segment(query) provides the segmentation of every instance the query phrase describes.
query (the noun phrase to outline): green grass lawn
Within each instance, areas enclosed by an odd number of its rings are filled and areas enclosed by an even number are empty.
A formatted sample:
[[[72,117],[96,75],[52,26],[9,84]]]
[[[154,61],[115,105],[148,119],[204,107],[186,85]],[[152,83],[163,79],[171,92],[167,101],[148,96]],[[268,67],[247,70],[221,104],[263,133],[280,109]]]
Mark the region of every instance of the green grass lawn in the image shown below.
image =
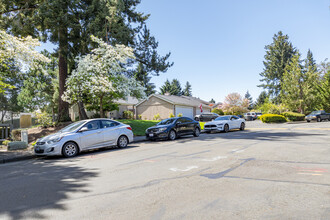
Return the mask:
[[[160,121],[154,120],[136,120],[124,119],[120,119],[119,122],[129,125],[132,127],[133,133],[136,136],[143,136],[145,135],[145,131],[146,129],[155,125]],[[202,130],[204,129],[204,126],[205,122],[199,122]]]
[[[120,119],[119,122],[129,125],[132,127],[133,133],[136,136],[143,136],[145,135],[145,131],[146,129],[155,125],[160,121],[154,120],[136,120],[124,119]]]

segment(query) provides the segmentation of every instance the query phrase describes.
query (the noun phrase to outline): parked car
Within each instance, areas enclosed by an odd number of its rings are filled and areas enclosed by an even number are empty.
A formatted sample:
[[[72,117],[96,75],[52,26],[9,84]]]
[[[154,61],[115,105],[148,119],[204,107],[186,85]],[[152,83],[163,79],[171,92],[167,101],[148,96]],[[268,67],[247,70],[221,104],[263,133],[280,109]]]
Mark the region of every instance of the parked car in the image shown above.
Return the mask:
[[[65,157],[71,157],[75,156],[82,151],[104,147],[116,145],[120,148],[126,147],[129,143],[133,141],[133,135],[132,128],[128,125],[113,120],[105,119],[91,119],[76,122],[71,124],[54,134],[39,139],[36,143],[34,149],[36,155],[62,155]]]
[[[236,129],[244,130],[245,128],[245,119],[240,118],[234,115],[227,115],[225,116],[221,116],[215,119],[214,121],[205,123],[204,128],[204,130],[206,133],[210,133],[212,131],[221,131],[228,132],[229,130]]]
[[[244,113],[244,118],[247,120],[253,120],[257,119],[258,116],[257,115],[255,112],[247,112],[249,113]]]
[[[211,121],[217,118],[218,116],[219,118],[219,115],[215,113],[209,112],[204,112],[206,113],[202,113],[199,115],[195,115],[194,119],[197,121]]]
[[[263,114],[260,112],[256,112],[256,114],[257,118]]]
[[[146,130],[146,138],[149,140],[164,139],[175,140],[177,137],[185,135],[193,135],[197,138],[200,134],[201,129],[199,124],[200,123],[196,121],[186,117],[177,117],[175,118],[171,118],[163,120],[160,122],[155,126],[151,127]]]
[[[306,116],[305,115],[305,119],[308,123],[309,122],[313,120],[317,120],[315,121],[320,122],[323,120],[327,120],[330,121],[330,113],[326,113],[324,110],[320,110],[318,111],[314,111],[310,114]]]

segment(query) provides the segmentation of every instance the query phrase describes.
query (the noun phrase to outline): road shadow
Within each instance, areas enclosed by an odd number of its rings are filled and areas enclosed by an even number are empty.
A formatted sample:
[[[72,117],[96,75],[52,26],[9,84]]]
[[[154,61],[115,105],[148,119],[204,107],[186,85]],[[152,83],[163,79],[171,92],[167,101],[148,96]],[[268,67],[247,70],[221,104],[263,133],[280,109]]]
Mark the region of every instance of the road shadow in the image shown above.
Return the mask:
[[[286,141],[289,139],[294,139],[301,136],[321,136],[326,134],[307,133],[303,133],[288,131],[278,131],[274,130],[270,131],[250,131],[246,130],[244,131],[236,130],[232,130],[227,133],[221,132],[204,133],[202,134],[198,137],[197,138],[190,135],[191,136],[183,136],[177,139],[176,141],[180,143],[184,143],[188,142],[192,140],[207,141],[221,138],[222,139],[229,139],[227,140],[235,139],[249,140],[272,141]]]
[[[61,203],[68,199],[70,194],[77,192],[82,193],[88,193],[86,189],[90,180],[98,176],[98,170],[82,168],[78,166],[68,163],[60,164],[61,160],[65,161],[65,159],[55,161],[53,160],[34,160],[0,165],[0,218],[3,216],[10,219],[46,219],[50,217],[43,215],[44,211],[57,209],[58,210],[66,210],[66,207]]]

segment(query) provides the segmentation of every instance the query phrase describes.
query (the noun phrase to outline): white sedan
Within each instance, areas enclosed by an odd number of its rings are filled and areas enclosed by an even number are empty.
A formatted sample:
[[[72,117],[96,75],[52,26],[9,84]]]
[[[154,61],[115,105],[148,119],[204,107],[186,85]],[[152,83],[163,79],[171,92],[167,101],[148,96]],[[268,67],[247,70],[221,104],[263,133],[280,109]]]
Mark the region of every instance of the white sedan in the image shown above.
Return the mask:
[[[221,131],[228,132],[229,130],[236,129],[244,130],[245,128],[245,119],[237,117],[238,116],[232,115],[227,115],[225,116],[221,116],[217,118],[213,121],[211,122],[205,123],[204,127],[204,131],[207,133],[209,133],[212,131]]]
[[[73,123],[64,128],[57,133],[39,139],[34,146],[35,155],[62,155],[65,157],[71,157],[76,156],[79,152],[98,148],[117,145],[119,148],[123,148],[133,141],[133,135],[132,128],[128,125],[115,121],[107,119],[92,119],[88,120],[84,120]]]

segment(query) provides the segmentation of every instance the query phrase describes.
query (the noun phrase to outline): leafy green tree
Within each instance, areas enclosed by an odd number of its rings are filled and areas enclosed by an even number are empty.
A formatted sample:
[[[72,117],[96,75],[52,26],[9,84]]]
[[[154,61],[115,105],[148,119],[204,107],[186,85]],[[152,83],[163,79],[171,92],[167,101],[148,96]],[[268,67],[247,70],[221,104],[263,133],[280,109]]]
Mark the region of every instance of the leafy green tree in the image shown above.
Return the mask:
[[[322,109],[328,112],[330,112],[330,62],[322,62],[320,66],[321,68],[321,72],[320,70],[321,76],[321,77],[317,84],[316,85],[316,89],[317,93],[316,96],[319,101],[316,106],[318,109]]]
[[[296,53],[296,49],[293,46],[289,39],[288,35],[284,35],[280,30],[273,38],[273,42],[269,45],[265,46],[266,51],[266,55],[264,56],[265,60],[263,63],[264,65],[264,70],[259,75],[263,78],[260,80],[264,83],[258,86],[268,90],[268,95],[271,95],[272,99],[275,103],[281,103],[280,94],[282,87],[282,78],[286,67],[289,63],[292,56]]]
[[[171,83],[171,89],[170,94],[172,95],[181,96],[182,94],[182,90],[180,82],[176,79],[173,79]]]
[[[318,73],[316,70],[316,65],[313,65],[312,53],[309,51],[307,59],[305,61],[305,66],[302,65],[300,59],[300,54],[298,53],[292,57],[290,63],[286,68],[283,76],[282,85],[282,89],[281,94],[283,103],[292,111],[298,111],[301,113],[305,113],[313,110],[315,101],[315,84],[318,80]]]
[[[75,57],[89,53],[95,45],[90,39],[90,35],[92,34],[102,39],[111,45],[122,44],[133,48],[136,59],[133,59],[126,64],[135,67],[142,65],[144,70],[149,74],[157,75],[161,72],[164,72],[174,64],[167,61],[171,53],[161,56],[157,53],[158,43],[152,35],[146,25],[146,21],[149,16],[137,11],[136,8],[140,4],[140,0],[109,0],[103,1],[79,0],[57,0],[47,1],[33,0],[25,1],[13,0],[2,2],[1,21],[0,25],[7,30],[16,35],[23,36],[31,35],[58,45],[57,51],[59,60],[58,64],[59,74],[59,97],[61,97],[66,89],[65,84],[68,75],[75,67]],[[68,118],[68,104],[59,98],[59,120],[64,120]],[[134,71],[126,71],[131,77],[134,72],[141,73],[133,70]],[[142,75],[141,79],[145,74],[145,72],[141,72]],[[79,107],[80,111],[84,107]]]
[[[184,89],[182,93],[182,95],[187,96],[192,96],[192,93],[191,84],[187,81]]]

